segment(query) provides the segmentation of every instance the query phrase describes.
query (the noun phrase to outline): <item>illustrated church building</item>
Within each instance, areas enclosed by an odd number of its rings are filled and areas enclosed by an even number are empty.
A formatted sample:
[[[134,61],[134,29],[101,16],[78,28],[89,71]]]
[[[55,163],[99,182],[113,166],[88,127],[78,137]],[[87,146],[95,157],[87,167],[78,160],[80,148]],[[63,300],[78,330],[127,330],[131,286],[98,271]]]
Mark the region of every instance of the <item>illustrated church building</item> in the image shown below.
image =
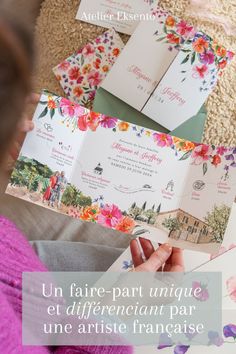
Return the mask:
[[[169,237],[178,240],[186,241],[191,242],[196,244],[211,243],[213,242],[213,236],[209,227],[206,223],[199,219],[186,212],[181,209],[177,209],[172,211],[166,212],[161,212],[157,217],[154,226],[165,231],[169,233]],[[169,218],[173,219],[177,219],[181,225],[180,230],[169,230],[163,225]]]

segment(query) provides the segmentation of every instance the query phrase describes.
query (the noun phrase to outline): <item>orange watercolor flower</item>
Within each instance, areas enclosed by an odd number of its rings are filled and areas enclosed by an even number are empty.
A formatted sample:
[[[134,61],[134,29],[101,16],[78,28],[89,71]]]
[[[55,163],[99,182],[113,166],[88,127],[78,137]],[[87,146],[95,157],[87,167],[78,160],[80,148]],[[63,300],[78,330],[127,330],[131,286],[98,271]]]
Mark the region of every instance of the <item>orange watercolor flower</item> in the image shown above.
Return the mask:
[[[227,55],[227,51],[226,48],[222,47],[218,47],[216,51],[216,54],[221,57],[225,57]]]
[[[83,67],[82,72],[84,74],[86,74],[90,72],[92,67],[91,68],[91,64],[87,64]]]
[[[198,53],[204,53],[205,49],[208,49],[209,45],[209,44],[206,40],[202,38],[198,38],[193,44],[193,46],[194,50]]]
[[[103,72],[108,72],[109,70],[109,66],[108,65],[104,65],[102,68]]]
[[[227,65],[227,61],[225,60],[224,60],[220,62],[218,66],[219,66],[219,68],[223,70]]]
[[[167,35],[167,39],[170,44],[176,44],[176,45],[180,44],[180,38],[174,34],[172,33],[171,33]]]
[[[186,141],[182,139],[175,137],[173,137],[173,140],[175,145],[177,149],[183,152],[186,152],[191,151],[195,148],[195,144],[189,141]]]
[[[124,216],[120,222],[116,225],[116,230],[126,233],[131,233],[133,230],[135,226],[135,223],[133,219],[127,216]]]
[[[122,131],[128,131],[129,127],[130,126],[128,122],[120,122],[118,125],[119,130]]]
[[[56,79],[59,81],[63,80],[62,79],[61,75],[56,75]]]
[[[120,49],[118,48],[114,48],[112,52],[114,56],[116,56],[117,57],[120,53]]]
[[[84,92],[82,88],[78,86],[77,88],[76,86],[73,90],[74,95],[79,98],[80,96],[81,98],[81,96]]]
[[[170,27],[174,27],[175,23],[175,19],[171,16],[168,16],[166,20],[166,26]]]
[[[80,214],[80,219],[85,221],[96,222],[97,220],[98,215],[100,211],[100,209],[98,205],[94,205],[92,206],[88,206],[82,209],[81,213]]]
[[[51,109],[56,109],[57,107],[56,103],[54,103],[56,102],[51,99],[49,99],[48,102],[48,108]]]

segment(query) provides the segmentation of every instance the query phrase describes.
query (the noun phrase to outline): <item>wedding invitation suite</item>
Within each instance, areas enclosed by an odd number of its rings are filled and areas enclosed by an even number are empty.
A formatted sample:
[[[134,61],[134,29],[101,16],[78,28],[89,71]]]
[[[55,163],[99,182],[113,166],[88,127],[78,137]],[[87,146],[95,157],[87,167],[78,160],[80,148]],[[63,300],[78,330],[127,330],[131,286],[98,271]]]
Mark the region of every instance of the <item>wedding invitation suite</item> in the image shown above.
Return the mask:
[[[139,22],[143,19],[149,20],[155,18],[152,14],[156,8],[158,4],[158,0],[92,0],[94,1],[81,0],[80,6],[77,14],[76,19],[96,25],[101,26],[107,28],[114,28],[116,31],[130,35],[133,33]]]
[[[89,43],[54,68],[53,71],[62,88],[69,99],[82,105],[91,106],[95,96],[96,91],[99,87],[114,64],[123,49],[124,45],[120,37],[114,29],[110,29],[98,37],[93,41]]]
[[[179,247],[209,253],[216,253],[222,243],[236,193],[236,148],[219,147],[195,143],[128,123],[116,118],[93,112],[68,100],[44,91],[34,116],[35,129],[27,135],[7,189],[7,193],[56,211],[86,221],[90,221],[115,230],[131,234],[143,231],[151,235],[152,239],[162,242],[167,242]]]
[[[234,54],[219,44],[208,35],[196,29],[186,22],[160,9],[156,13],[156,21],[144,21],[140,23],[121,55],[101,86],[109,92],[143,113],[169,130],[174,129],[196,114],[214,88],[222,71],[232,59]]]

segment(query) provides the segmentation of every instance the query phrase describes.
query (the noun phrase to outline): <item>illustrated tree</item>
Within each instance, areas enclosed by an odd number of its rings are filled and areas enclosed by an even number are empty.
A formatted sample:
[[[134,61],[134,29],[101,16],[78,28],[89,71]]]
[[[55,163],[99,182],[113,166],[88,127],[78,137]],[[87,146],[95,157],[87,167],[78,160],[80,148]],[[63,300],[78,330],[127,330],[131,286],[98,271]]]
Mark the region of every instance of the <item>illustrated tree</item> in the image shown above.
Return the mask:
[[[64,205],[69,206],[77,207],[79,204],[79,200],[81,193],[75,186],[69,185],[66,189],[64,193],[63,192],[62,202]]]
[[[62,203],[67,206],[71,206],[76,207],[80,206],[82,207],[91,206],[92,204],[92,199],[89,197],[82,194],[80,190],[78,190],[75,186],[71,185],[68,185],[63,195],[62,199]]]
[[[90,206],[92,205],[92,201],[91,197],[86,196],[81,193],[78,197],[78,205],[82,207]]]
[[[131,207],[131,209],[134,209],[136,206],[136,202],[134,202]]]
[[[142,210],[145,211],[146,210],[147,202],[145,202],[142,207]]]
[[[147,222],[148,224],[156,222],[155,221],[156,214],[155,211],[152,209],[147,210],[144,214],[147,218],[148,220]]]
[[[140,216],[142,213],[142,209],[136,206],[134,208],[129,210],[129,214],[135,219],[133,220],[137,220],[138,216]]]
[[[166,218],[162,224],[164,227],[170,231],[169,233],[169,237],[170,237],[172,232],[175,231],[180,230],[182,226],[182,225],[178,218],[176,217],[177,218],[173,218],[169,217],[171,218]]]
[[[222,243],[223,239],[229,219],[231,208],[225,205],[220,205],[222,206],[214,206],[213,210],[210,212],[208,212],[206,218],[205,216],[205,221],[211,229],[212,231],[213,237],[213,241],[218,243]]]
[[[157,208],[156,213],[159,214],[161,210],[161,204],[159,204],[159,206]]]

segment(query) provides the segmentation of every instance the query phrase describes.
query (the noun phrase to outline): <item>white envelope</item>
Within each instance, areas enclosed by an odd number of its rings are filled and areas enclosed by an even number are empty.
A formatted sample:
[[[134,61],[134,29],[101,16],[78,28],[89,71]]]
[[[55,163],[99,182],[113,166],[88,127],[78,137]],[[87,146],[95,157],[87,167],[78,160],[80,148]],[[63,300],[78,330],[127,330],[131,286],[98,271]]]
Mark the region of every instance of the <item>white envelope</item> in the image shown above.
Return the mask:
[[[185,21],[160,10],[155,21],[141,22],[114,66],[101,86],[109,92],[144,114],[169,130],[173,130],[197,113],[214,88],[222,71],[232,59],[234,54],[219,44],[206,34],[196,30]]]

